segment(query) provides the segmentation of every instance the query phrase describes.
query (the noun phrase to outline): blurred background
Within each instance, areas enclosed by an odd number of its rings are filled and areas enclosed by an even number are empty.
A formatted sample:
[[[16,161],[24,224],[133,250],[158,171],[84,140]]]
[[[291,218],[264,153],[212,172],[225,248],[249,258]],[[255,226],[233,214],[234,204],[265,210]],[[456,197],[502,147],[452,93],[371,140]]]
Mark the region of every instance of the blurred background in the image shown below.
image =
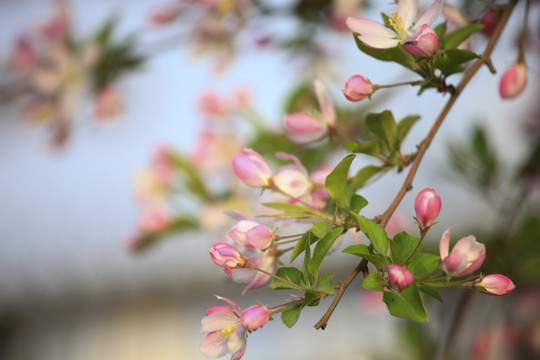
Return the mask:
[[[0,358],[8,360],[173,359],[204,359],[197,347],[203,337],[199,324],[207,308],[217,303],[214,294],[230,297],[243,308],[257,302],[279,304],[287,295],[258,288],[240,297],[242,287],[234,284],[208,257],[209,245],[222,238],[235,221],[205,207],[203,195],[191,199],[180,191],[168,211],[188,214],[189,225],[163,234],[144,251],[134,251],[134,231],[141,217],[141,170],[150,164],[157,149],[166,147],[193,160],[200,150],[201,133],[228,126],[228,115],[217,120],[203,99],[212,90],[211,105],[222,98],[241,97],[247,110],[239,115],[247,120],[236,135],[239,148],[256,142],[261,121],[278,136],[283,133],[281,119],[303,91],[309,91],[315,77],[326,81],[337,107],[353,121],[357,115],[391,108],[397,119],[413,113],[422,117],[404,145],[413,151],[448,98],[431,90],[417,98],[415,89],[399,88],[378,94],[371,101],[352,107],[340,92],[349,76],[360,73],[379,85],[415,79],[395,64],[381,63],[359,52],[343,21],[349,15],[376,18],[389,8],[387,3],[354,1],[180,1],[160,4],[150,0],[88,1],[0,0],[0,57],[3,63],[0,79]],[[413,196],[424,187],[436,188],[443,201],[443,212],[427,243],[436,251],[441,232],[452,224],[455,239],[473,232],[482,241],[490,239],[496,224],[501,222],[501,204],[510,203],[513,174],[527,163],[535,174],[540,158],[533,151],[540,125],[537,97],[538,60],[538,7],[532,7],[528,87],[519,98],[501,102],[497,91],[501,73],[516,60],[515,38],[520,32],[524,7],[521,1],[494,54],[495,76],[481,69],[448,117],[421,166],[413,190],[400,205],[396,227],[414,232]],[[277,319],[249,337],[245,359],[329,359],[440,358],[454,318],[462,295],[458,292],[444,292],[445,304],[429,303],[430,323],[421,327],[390,316],[379,298],[361,290],[360,279],[350,289],[324,332],[312,328],[327,306],[308,308],[293,329],[288,329]],[[472,325],[464,327],[452,344],[455,358],[502,359],[540,358],[540,322],[538,280],[540,275],[537,177],[531,176],[517,209],[516,222],[504,236],[526,238],[533,259],[495,260],[490,269],[504,269],[521,290],[504,299],[472,294],[465,318],[475,318]],[[468,142],[479,128],[489,141],[502,186],[479,182],[452,167],[452,161],[467,155]],[[373,217],[386,209],[405,176],[391,172],[363,189],[362,195],[370,201],[366,214]],[[326,269],[342,280],[358,260],[334,254]],[[183,172],[206,176],[216,169],[183,167]],[[337,148],[326,161],[334,166],[346,152]],[[473,37],[471,46],[481,53],[487,37]],[[207,16],[214,5],[219,16]],[[357,167],[368,162],[360,156]],[[479,173],[483,165],[471,164]],[[478,19],[481,10],[471,10]],[[460,151],[448,152],[452,145]]]

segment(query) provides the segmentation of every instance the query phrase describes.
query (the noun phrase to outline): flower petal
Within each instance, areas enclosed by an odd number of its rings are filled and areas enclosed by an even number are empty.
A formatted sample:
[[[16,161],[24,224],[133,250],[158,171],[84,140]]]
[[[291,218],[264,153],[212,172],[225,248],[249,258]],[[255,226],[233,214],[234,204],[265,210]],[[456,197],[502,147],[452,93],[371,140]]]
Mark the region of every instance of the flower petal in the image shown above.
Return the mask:
[[[397,9],[398,15],[403,19],[403,25],[404,29],[409,29],[413,23],[416,18],[417,14],[417,0],[399,0],[398,5],[398,11]]]
[[[232,354],[238,353],[242,351],[242,350],[246,345],[246,341],[247,337],[246,330],[244,326],[240,324],[236,327],[235,331],[228,340],[227,345],[229,352]]]
[[[419,29],[425,24],[429,25],[433,23],[441,14],[443,9],[444,4],[442,0],[435,0],[425,12],[418,18],[413,27],[413,29]]]
[[[201,320],[202,325],[201,332],[208,332],[219,331],[230,325],[234,325],[238,324],[240,320],[238,316],[230,312],[220,311],[216,312],[213,312],[206,316]]]
[[[348,17],[346,23],[350,30],[360,35],[359,38],[365,45],[375,48],[391,48],[396,46],[400,43],[396,33],[386,27],[382,24],[376,21],[364,18]]]
[[[217,332],[211,332],[203,339],[200,345],[200,350],[203,355],[208,358],[218,358],[223,356],[228,353],[227,339],[223,337]]]
[[[449,252],[450,232],[451,228],[449,227],[443,234],[440,241],[440,256],[443,261],[446,257],[448,257]]]
[[[328,124],[332,126],[335,124],[335,117],[336,117],[332,101],[327,87],[325,83],[317,78],[314,83],[314,87],[317,98],[322,112]]]
[[[215,295],[217,299],[221,300],[229,304],[232,308],[238,315],[241,313],[241,310],[237,304],[229,299],[218,295]]]

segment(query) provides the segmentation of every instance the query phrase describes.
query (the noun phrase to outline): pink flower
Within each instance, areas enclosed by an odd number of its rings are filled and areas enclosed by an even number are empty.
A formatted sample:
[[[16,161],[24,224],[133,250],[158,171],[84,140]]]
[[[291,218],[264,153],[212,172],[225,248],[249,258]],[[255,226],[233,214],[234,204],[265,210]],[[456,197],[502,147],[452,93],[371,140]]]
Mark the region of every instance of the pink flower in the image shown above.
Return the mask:
[[[435,32],[432,28],[425,24],[421,27],[421,30],[412,41],[412,45],[410,44],[405,44],[404,49],[408,52],[419,56],[426,57],[431,57],[436,54],[439,45],[439,41],[437,36]]]
[[[393,48],[408,41],[412,41],[417,35],[424,24],[429,25],[435,21],[442,12],[443,0],[437,0],[417,19],[418,0],[399,0],[397,12],[392,12],[389,17],[389,22],[392,29],[387,28],[381,23],[365,18],[348,17],[347,24],[350,30],[358,34],[358,38],[367,46],[374,48],[382,49]]]
[[[287,136],[293,141],[299,143],[307,143],[319,140],[323,138],[327,131],[327,127],[323,121],[317,117],[302,113],[291,113],[284,116],[284,123],[285,127],[288,132]]]
[[[141,232],[146,233],[151,233],[151,234],[159,232],[167,228],[171,224],[171,219],[169,213],[161,206],[154,205],[149,207],[144,210],[140,217],[139,224],[139,228]]]
[[[240,252],[240,251],[233,246],[229,244],[222,242],[215,242],[211,247],[209,252],[211,257],[215,264],[221,267],[224,267],[226,273],[230,276],[232,276],[231,269],[236,268],[240,268],[245,267],[248,263],[246,259]]]
[[[225,115],[229,111],[226,100],[219,94],[215,91],[211,90],[205,90],[199,94],[198,101],[198,107],[202,114],[212,117],[220,117]]]
[[[342,91],[344,95],[349,101],[356,102],[360,101],[369,96],[374,92],[373,84],[369,80],[364,77],[360,75],[352,75],[346,83],[345,87]]]
[[[95,99],[94,104],[94,114],[98,117],[103,118],[107,118],[112,117],[116,115],[120,112],[121,108],[121,100],[119,92],[112,86],[108,85],[99,90]]]
[[[278,159],[294,162],[293,164],[281,167],[276,174],[273,179],[275,186],[281,191],[293,199],[300,199],[310,191],[312,184],[308,176],[307,171],[300,161],[296,156],[281,152],[275,154]]]
[[[159,26],[168,24],[175,20],[179,16],[181,12],[181,7],[176,5],[170,4],[169,6],[159,9],[155,10],[150,14],[149,19],[150,22],[155,25],[159,25]]]
[[[234,157],[232,164],[233,170],[239,179],[249,186],[258,187],[267,187],[271,184],[272,171],[265,159],[257,152],[251,149],[243,149],[243,154],[240,154]]]
[[[242,323],[247,329],[252,330],[256,330],[264,325],[269,321],[271,314],[270,310],[267,306],[257,305],[253,305],[241,313],[241,319]]]
[[[484,276],[481,280],[477,281],[473,284],[476,290],[486,294],[491,295],[500,296],[505,295],[513,291],[516,287],[512,281],[507,277],[503,275],[496,274]]]
[[[10,62],[13,67],[17,70],[23,73],[27,73],[29,71],[35,66],[37,62],[37,58],[35,52],[30,43],[26,38],[22,37],[16,40],[16,42],[11,54]]]
[[[458,27],[462,27],[466,26],[470,23],[468,19],[464,16],[458,8],[450,4],[446,3],[444,3],[442,11],[443,16],[448,20],[448,22],[458,26]]]
[[[397,285],[400,290],[402,290],[407,287],[411,285],[413,281],[413,277],[412,273],[408,270],[398,265],[387,265],[388,272],[390,284]]]
[[[190,150],[190,159],[197,168],[204,170],[220,169],[224,163],[229,163],[231,160],[240,150],[235,137],[230,134],[223,134],[215,132],[209,129],[209,130],[204,131],[196,141]]]
[[[311,175],[311,180],[315,188],[312,191],[308,200],[308,203],[316,208],[323,209],[327,203],[330,199],[330,196],[328,192],[325,187],[325,183],[326,177],[335,169],[330,166],[324,166],[315,170]]]
[[[524,61],[514,63],[510,68],[508,68],[502,77],[499,86],[499,90],[501,98],[506,99],[510,99],[515,97],[519,95],[525,88],[527,84],[527,67]]]
[[[441,208],[441,199],[433,189],[429,188],[424,188],[417,196],[415,202],[415,210],[417,219],[422,230],[426,230],[431,226],[438,216],[440,212]]]
[[[254,221],[248,220],[239,220],[227,234],[230,237],[238,244],[245,247],[255,247],[262,250],[268,248],[274,239],[274,235],[269,227]]]
[[[241,310],[236,303],[226,298],[219,296],[215,296],[220,300],[224,301],[229,305],[217,305],[207,309],[206,315],[201,321],[201,332],[209,332],[200,344],[200,350],[205,357],[210,358],[216,358],[221,357],[229,353],[231,354],[230,360],[240,360],[246,351],[247,329],[242,323],[241,314]]]
[[[254,269],[247,268],[232,269],[232,279],[234,283],[246,285],[241,295],[244,295],[249,290],[261,287],[271,280],[271,276]],[[259,255],[255,257],[250,257],[246,260],[251,264],[270,273],[275,273],[278,264],[278,260],[276,256],[277,248],[270,248],[262,252],[259,252]]]
[[[318,79],[314,81],[314,88],[315,92],[318,102],[319,106],[324,117],[325,122],[329,128],[335,126],[335,120],[336,116],[331,97],[328,88],[324,82]]]
[[[442,260],[442,267],[446,272],[456,276],[462,276],[470,274],[477,270],[482,264],[486,256],[485,251],[485,245],[477,242],[475,237],[471,235],[465,237],[459,240],[449,255],[450,227],[443,234],[440,241],[440,256]]]
[[[246,86],[239,86],[233,91],[232,102],[234,108],[239,109],[246,107],[250,105],[252,101],[252,93],[250,88]]]

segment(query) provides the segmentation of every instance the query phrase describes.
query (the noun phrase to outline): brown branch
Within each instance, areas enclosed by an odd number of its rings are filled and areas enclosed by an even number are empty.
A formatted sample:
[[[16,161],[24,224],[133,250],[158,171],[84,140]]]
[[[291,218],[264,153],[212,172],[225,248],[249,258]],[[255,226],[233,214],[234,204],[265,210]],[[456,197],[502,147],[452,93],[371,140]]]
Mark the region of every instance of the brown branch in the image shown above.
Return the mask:
[[[486,63],[493,73],[491,61],[491,54],[518,0],[511,0],[504,8],[498,23],[491,36],[481,57],[475,61],[465,73],[463,77],[448,101],[440,113],[427,135],[421,143],[419,147],[408,174],[402,186],[387,210],[379,217],[381,226],[385,227],[389,220],[408,191],[412,190],[412,183],[422,160],[435,135],[458,98],[466,86],[482,66]],[[353,270],[342,283],[326,313],[323,316],[315,325],[316,329],[325,329],[328,321],[347,288],[358,274],[367,271],[367,261],[364,258]]]

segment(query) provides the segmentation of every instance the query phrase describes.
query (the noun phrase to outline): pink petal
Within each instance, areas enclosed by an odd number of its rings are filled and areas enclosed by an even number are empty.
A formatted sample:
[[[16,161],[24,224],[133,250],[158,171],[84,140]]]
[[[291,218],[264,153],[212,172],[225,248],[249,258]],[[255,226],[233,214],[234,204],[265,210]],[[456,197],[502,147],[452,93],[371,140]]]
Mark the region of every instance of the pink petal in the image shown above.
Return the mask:
[[[223,337],[217,332],[211,332],[203,339],[200,345],[200,350],[203,355],[208,358],[218,358],[223,356],[228,353],[227,340]]]
[[[347,20],[347,27],[354,32],[360,34],[359,39],[367,46],[375,48],[391,48],[396,46],[400,43],[396,33],[387,28],[382,24],[373,20],[362,18],[349,17]]]
[[[229,352],[232,354],[239,353],[245,348],[246,344],[246,339],[247,337],[246,330],[243,325],[242,326],[241,324],[236,327],[235,331],[228,340],[227,344]]]
[[[394,34],[393,38],[387,37],[362,36],[358,37],[365,45],[372,48],[381,49],[386,49],[393,48],[399,45],[400,41]]]
[[[410,28],[416,18],[417,14],[417,0],[399,0],[397,14],[401,17],[403,21],[403,25],[404,29]]]
[[[466,254],[457,249],[454,248],[448,257],[445,258],[442,263],[447,272],[456,274],[457,275],[466,269],[467,265],[467,258]]]
[[[440,256],[443,261],[446,257],[448,257],[449,252],[450,232],[451,228],[449,227],[443,234],[440,241]]]
[[[212,307],[206,310],[206,314],[208,315],[214,312],[230,312],[234,314],[234,313],[230,307],[225,305],[215,305],[217,306],[212,306]]]
[[[315,80],[314,85],[315,92],[322,112],[328,124],[333,125],[335,124],[335,117],[336,117],[334,109],[330,95],[327,87],[325,83],[320,80]]]
[[[240,314],[241,313],[241,309],[239,307],[236,303],[232,301],[227,298],[217,295],[215,295],[217,299],[221,300],[229,304],[234,311],[236,311],[237,314]]]
[[[221,312],[213,312],[206,316],[201,320],[202,325],[201,332],[207,332],[220,331],[231,324],[233,326],[239,323],[239,319],[237,315],[233,313],[229,312],[219,311]]]
[[[425,12],[418,19],[412,29],[418,29],[424,24],[430,25],[441,15],[443,8],[444,2],[440,0],[435,0]]]

